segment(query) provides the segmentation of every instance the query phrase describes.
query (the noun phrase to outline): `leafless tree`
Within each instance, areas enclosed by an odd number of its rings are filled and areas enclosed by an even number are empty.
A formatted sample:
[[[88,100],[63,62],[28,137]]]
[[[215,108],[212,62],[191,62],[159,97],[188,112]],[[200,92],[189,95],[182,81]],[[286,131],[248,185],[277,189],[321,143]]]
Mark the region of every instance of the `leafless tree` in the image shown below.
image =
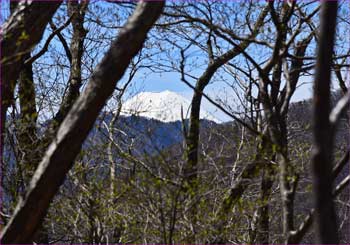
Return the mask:
[[[343,233],[349,213],[348,198],[343,190],[349,185],[350,177],[345,173],[349,155],[346,140],[349,125],[344,113],[349,102],[347,75],[349,51],[343,40],[349,23],[345,17],[349,7],[343,2],[339,3],[338,21],[333,50],[322,48],[322,25],[319,21],[320,2],[169,2],[162,12],[163,3],[100,2],[70,1],[60,5],[55,14],[47,18],[48,23],[43,40],[21,59],[20,75],[16,80],[6,121],[5,151],[2,180],[5,196],[0,215],[5,228],[2,233],[3,242],[86,243],[262,243],[311,243],[318,237],[312,226],[322,223],[318,221],[321,209],[313,204],[309,197],[312,193],[312,149],[322,149],[318,152],[324,154],[325,148],[312,147],[313,135],[310,129],[312,107],[310,101],[292,102],[316,74],[316,83],[328,77],[317,73],[328,71],[337,82],[327,85],[326,94],[317,102],[329,104],[327,116],[314,113],[318,117],[328,121],[328,136],[333,138],[332,152],[326,152],[329,162],[326,181],[319,174],[316,183],[327,183],[329,189],[326,197],[330,204],[334,203],[334,217],[341,217],[340,222],[334,224],[334,233],[339,232],[339,241],[344,242],[348,239]],[[123,104],[128,97],[138,92],[142,82],[168,72],[189,88],[193,92],[189,108],[182,107],[182,121],[166,122],[142,117],[142,112],[127,116]],[[233,121],[223,123],[216,123],[201,117],[203,103],[209,103]],[[316,68],[320,61],[316,48],[318,43],[320,51],[326,52],[331,61],[326,68]],[[216,97],[211,92],[223,86],[225,92]],[[331,105],[340,95],[344,95],[331,109]],[[16,13],[16,3],[11,3],[12,13]],[[332,87],[342,90],[334,94]],[[121,25],[130,16],[127,24]],[[320,131],[314,130],[316,136]]]
[[[148,32],[161,13],[164,2],[154,3],[147,3],[141,2],[136,9],[134,13],[129,19],[124,28],[112,44],[110,49],[92,75],[90,81],[89,85],[78,99],[62,123],[53,142],[49,147],[43,159],[39,165],[34,175],[24,200],[19,203],[13,216],[1,234],[2,242],[7,243],[24,243],[29,242],[33,234],[43,218],[53,197],[62,183],[76,156],[80,150],[82,144],[91,128],[106,100],[113,91],[117,82],[122,76],[127,68],[131,60],[141,48]]]

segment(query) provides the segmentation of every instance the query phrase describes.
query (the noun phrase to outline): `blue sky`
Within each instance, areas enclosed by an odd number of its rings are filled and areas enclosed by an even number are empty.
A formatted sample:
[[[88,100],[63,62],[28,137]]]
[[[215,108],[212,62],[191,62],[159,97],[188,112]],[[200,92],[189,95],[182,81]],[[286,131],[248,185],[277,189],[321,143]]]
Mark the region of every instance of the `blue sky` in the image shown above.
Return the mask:
[[[191,88],[190,88],[180,80],[179,74],[172,72],[173,73],[153,74],[150,75],[145,78],[139,80],[135,79],[136,82],[134,83],[137,91],[160,92],[166,90],[174,91],[191,100],[193,92]],[[206,86],[205,93],[208,95],[214,100],[218,98],[222,99],[226,97],[229,101],[232,94],[226,92],[231,90],[230,88],[219,82]],[[311,98],[312,94],[312,81],[311,77],[305,77],[300,80],[304,84],[300,86],[295,93],[292,98],[292,102],[300,101]],[[229,121],[232,119],[226,115],[204,98],[202,104],[202,108],[208,111],[217,118],[221,121]],[[231,107],[235,107],[234,98],[232,98],[232,102]]]
[[[141,75],[136,75],[134,85],[136,91],[146,91],[157,92],[167,90],[178,92],[190,100],[192,96],[192,89],[185,84],[181,82],[179,73],[173,72],[165,72],[161,74],[157,73],[149,73],[145,76],[140,74]],[[215,81],[215,77],[212,84],[208,85],[205,91],[210,97],[214,99],[219,98],[221,99],[227,96],[229,101],[230,95],[227,91],[230,91],[230,88],[222,82]],[[312,77],[302,77],[300,83],[304,85],[299,87],[292,98],[292,101],[298,101],[310,98],[312,94]],[[204,100],[203,105],[207,110],[212,112],[217,117],[221,120],[225,121],[229,119],[221,112],[211,105],[208,101]],[[1,0],[1,14],[2,19],[6,18],[9,14],[8,7],[8,1]],[[55,38],[52,43],[59,48],[60,45]],[[199,74],[203,71],[200,69],[196,69],[198,70],[193,70],[193,73]],[[104,2],[103,6],[106,5]]]

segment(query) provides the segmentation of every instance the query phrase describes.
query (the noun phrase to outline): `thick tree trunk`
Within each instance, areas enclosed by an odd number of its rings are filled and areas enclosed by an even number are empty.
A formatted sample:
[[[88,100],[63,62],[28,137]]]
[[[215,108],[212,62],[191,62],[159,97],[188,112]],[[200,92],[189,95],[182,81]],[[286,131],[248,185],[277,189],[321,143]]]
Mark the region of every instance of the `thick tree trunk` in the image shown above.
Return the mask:
[[[43,159],[39,165],[34,175],[27,193],[24,200],[20,201],[10,221],[1,234],[1,239],[2,243],[31,243],[33,234],[41,223],[54,196],[63,182],[67,173],[72,166],[75,158],[79,152],[82,144],[87,136],[106,101],[113,92],[116,85],[123,75],[131,60],[139,51],[142,47],[148,32],[160,15],[164,6],[164,2],[140,2],[135,11],[119,34],[117,39],[112,43],[110,48],[101,62],[94,71],[87,87],[79,97],[62,123],[55,138],[49,147]]]
[[[271,193],[271,189],[275,178],[274,177],[275,171],[271,168],[267,167],[263,171],[262,181],[261,186],[261,192],[259,200],[260,203],[261,201],[261,205],[258,209],[258,219],[257,224],[256,237],[254,243],[259,244],[269,244],[269,236],[270,228],[269,230],[270,224],[269,200]]]
[[[330,2],[326,1],[322,3],[322,9],[320,35],[317,57],[315,78],[314,85],[314,113],[313,117],[314,123],[313,129],[314,135],[314,149],[312,157],[312,163],[314,183],[315,207],[315,221],[319,240],[318,242],[324,244],[337,244],[339,240],[337,232],[337,225],[332,194],[332,161],[333,141],[334,135],[329,118],[330,110],[330,83],[332,58],[334,43],[334,39],[336,28],[337,6],[337,2]]]
[[[23,172],[24,180],[26,189],[42,156],[42,151],[40,151],[39,142],[36,125],[37,120],[36,101],[35,87],[34,85],[33,76],[32,63],[25,64],[18,80],[19,88],[18,92],[20,105],[20,122],[18,130],[18,143],[21,154],[21,161],[19,163]],[[46,229],[42,224],[34,236],[35,243],[48,243],[48,234]],[[27,55],[24,59],[29,59],[31,55]]]
[[[18,81],[19,85],[18,95],[19,93],[20,115],[20,122],[18,130],[18,144],[22,155],[20,165],[21,163],[21,168],[26,172],[24,174],[26,186],[27,185],[36,168],[36,163],[40,161],[40,156],[37,145],[38,145],[37,128],[36,129],[37,118],[36,103],[35,88],[33,78],[32,64],[26,64],[20,74]],[[25,56],[26,59],[30,57],[30,55]]]
[[[14,11],[6,22],[2,25],[0,38],[1,46],[1,86],[0,84],[1,90],[0,102],[1,106],[0,145],[3,146],[3,136],[7,110],[13,101],[13,94],[16,86],[16,82],[19,77],[20,72],[23,68],[24,57],[28,54],[41,39],[46,26],[60,5],[62,1],[50,2],[22,1],[12,10]]]

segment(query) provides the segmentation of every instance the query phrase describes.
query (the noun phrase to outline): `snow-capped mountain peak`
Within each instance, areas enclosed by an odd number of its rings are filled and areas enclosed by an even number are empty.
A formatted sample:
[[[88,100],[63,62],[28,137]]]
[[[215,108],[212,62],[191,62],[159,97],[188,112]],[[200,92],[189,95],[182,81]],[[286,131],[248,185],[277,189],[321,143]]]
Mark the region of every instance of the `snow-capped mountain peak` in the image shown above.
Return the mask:
[[[123,103],[122,107],[121,114],[126,116],[135,115],[156,119],[160,121],[167,122],[171,122],[181,120],[181,106],[185,118],[189,118],[190,101],[184,97],[174,92],[166,90],[161,92],[142,92],[136,95]],[[220,121],[209,113],[202,107],[201,109],[200,118],[205,119],[219,123]]]

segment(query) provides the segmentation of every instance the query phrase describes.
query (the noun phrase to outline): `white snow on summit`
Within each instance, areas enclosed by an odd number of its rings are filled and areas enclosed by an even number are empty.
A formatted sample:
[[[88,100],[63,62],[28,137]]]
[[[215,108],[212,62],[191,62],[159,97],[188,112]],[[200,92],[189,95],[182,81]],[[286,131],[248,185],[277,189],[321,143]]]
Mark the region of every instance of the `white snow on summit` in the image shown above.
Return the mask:
[[[182,107],[184,118],[188,118],[191,102],[184,97],[174,92],[166,90],[161,92],[142,92],[136,95],[130,99],[123,103],[122,107],[121,114],[127,116],[132,115],[136,115],[159,120],[165,122],[171,122],[181,120],[181,107]],[[221,121],[213,116],[202,107],[200,114],[200,119],[206,119],[217,123]]]

